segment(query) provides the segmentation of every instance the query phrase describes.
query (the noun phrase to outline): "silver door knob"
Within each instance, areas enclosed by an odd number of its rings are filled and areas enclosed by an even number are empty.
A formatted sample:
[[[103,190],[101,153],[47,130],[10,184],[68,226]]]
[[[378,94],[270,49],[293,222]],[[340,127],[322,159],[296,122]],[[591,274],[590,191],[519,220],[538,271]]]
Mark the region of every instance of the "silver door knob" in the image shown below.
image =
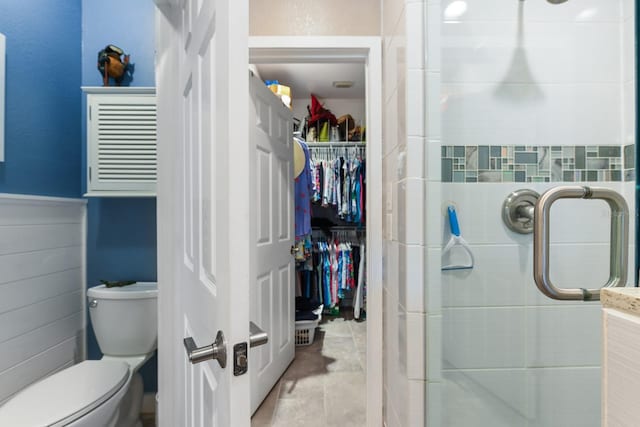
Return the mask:
[[[258,326],[254,322],[250,321],[250,338],[249,340],[251,348],[267,344],[268,342],[268,336],[267,332],[263,330]]]
[[[184,339],[184,345],[191,363],[195,364],[210,360],[217,360],[221,368],[225,369],[227,361],[226,341],[222,332],[223,331],[218,331],[216,338],[213,344],[206,346],[198,347],[192,337],[188,337]]]

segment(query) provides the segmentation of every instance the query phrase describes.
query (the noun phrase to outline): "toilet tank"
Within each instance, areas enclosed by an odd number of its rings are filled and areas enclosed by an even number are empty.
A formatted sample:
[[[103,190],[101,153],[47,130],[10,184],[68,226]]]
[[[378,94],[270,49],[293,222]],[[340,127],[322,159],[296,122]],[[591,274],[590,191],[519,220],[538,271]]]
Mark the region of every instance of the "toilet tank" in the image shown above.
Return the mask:
[[[104,285],[89,288],[87,292],[89,311],[92,324],[99,346],[103,354],[109,356],[132,356],[149,354],[157,348],[157,282],[139,282],[128,286],[108,288]]]

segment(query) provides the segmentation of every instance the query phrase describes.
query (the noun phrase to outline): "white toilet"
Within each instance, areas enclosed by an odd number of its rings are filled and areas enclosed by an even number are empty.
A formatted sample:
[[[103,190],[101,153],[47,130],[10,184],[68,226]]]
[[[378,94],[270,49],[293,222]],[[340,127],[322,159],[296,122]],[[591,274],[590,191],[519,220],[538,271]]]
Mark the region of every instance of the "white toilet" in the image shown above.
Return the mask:
[[[85,361],[54,374],[26,388],[0,407],[0,426],[42,427],[46,426],[101,427],[140,427],[139,415],[142,401],[143,387],[141,376],[137,371],[152,355],[157,346],[157,284],[153,282],[140,282],[129,286],[107,288],[103,285],[88,289],[87,294],[92,325],[100,348],[104,355],[102,359]]]

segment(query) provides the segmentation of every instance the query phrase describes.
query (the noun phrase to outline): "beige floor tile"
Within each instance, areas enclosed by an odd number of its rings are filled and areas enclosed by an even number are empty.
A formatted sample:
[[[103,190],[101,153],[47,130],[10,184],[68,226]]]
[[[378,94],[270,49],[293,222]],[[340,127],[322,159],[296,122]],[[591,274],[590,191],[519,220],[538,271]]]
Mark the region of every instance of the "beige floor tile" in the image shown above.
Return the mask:
[[[299,398],[291,399],[280,399],[277,408],[272,425],[274,427],[321,427],[327,425],[326,418],[324,412],[324,404],[323,400],[306,399],[303,395]]]
[[[334,338],[326,338],[322,350],[323,357],[333,360],[333,363],[327,365],[327,370],[331,372],[346,372],[362,371],[362,367],[360,363],[358,353],[352,337],[336,337]]]
[[[328,355],[332,352],[338,350],[355,351],[356,349],[355,341],[352,336],[345,337],[325,337],[321,350],[323,355]]]
[[[251,420],[251,427],[267,427],[271,425],[274,413],[277,406],[279,396],[281,387],[281,380],[279,380],[269,393],[258,409],[256,411]]]
[[[361,365],[364,372],[366,372],[367,360],[367,356],[366,352],[363,352],[359,351],[358,354],[359,360]]]
[[[327,425],[334,426],[366,426],[366,380],[365,376],[359,373],[354,373],[340,372],[325,377],[325,406],[327,421]]]
[[[366,333],[367,323],[364,321],[358,321],[354,320],[354,321],[347,322],[351,329],[354,336],[359,335],[365,337],[366,337]]]
[[[366,351],[366,329],[352,328],[353,338],[358,351]]]
[[[320,325],[320,329],[325,332],[327,337],[351,337],[352,335],[351,329],[348,324],[348,322],[341,318],[328,318],[327,320],[323,319],[323,321]]]
[[[155,427],[156,423],[155,416],[155,414],[150,414],[144,413],[140,415],[140,419],[142,423],[143,427]]]
[[[312,427],[319,426],[360,427],[366,425],[366,322],[356,322],[348,317],[348,312],[346,318],[326,318],[316,331],[314,342],[310,345],[297,347],[295,359],[279,381],[279,385],[272,390],[256,413],[252,420],[252,427]]]
[[[283,378],[281,381],[279,399],[288,399],[304,397],[304,398],[318,400],[322,401],[324,394],[324,375],[316,375],[318,376],[313,376],[297,378]]]
[[[313,353],[297,353],[294,360],[282,377],[288,379],[294,379],[322,375],[330,371],[329,366],[337,362],[335,359],[325,356],[320,351]]]

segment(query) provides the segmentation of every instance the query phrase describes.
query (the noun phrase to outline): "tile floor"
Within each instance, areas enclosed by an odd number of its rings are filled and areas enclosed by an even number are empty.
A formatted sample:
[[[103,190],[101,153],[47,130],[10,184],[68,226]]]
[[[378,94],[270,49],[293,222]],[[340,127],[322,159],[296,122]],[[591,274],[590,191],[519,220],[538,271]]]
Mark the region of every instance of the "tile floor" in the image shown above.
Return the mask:
[[[366,425],[366,374],[366,323],[356,321],[346,315],[338,318],[326,316],[318,328],[312,345],[296,347],[295,359],[258,409],[252,419],[251,427],[308,427],[321,426],[360,427]]]
[[[156,424],[155,419],[155,413],[142,413],[140,417],[141,422],[143,427],[155,427]]]

